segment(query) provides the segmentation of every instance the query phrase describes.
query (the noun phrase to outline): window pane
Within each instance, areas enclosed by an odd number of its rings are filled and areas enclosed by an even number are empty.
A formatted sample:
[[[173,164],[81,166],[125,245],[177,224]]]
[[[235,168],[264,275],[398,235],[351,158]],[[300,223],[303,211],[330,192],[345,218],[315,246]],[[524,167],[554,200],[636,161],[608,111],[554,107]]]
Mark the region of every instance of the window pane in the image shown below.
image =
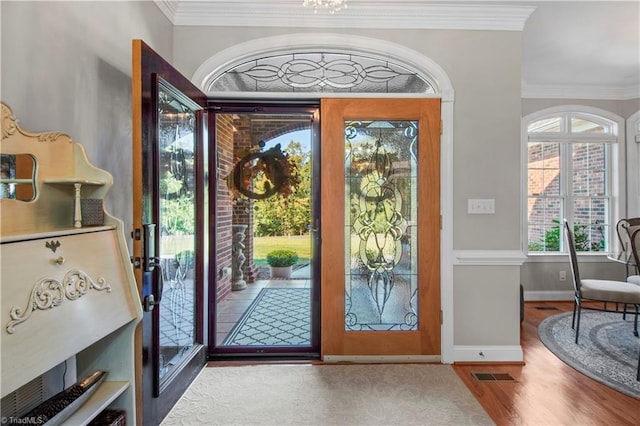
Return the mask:
[[[573,194],[580,196],[600,196],[605,195],[605,178],[606,174],[604,171],[582,170],[574,171],[573,178]]]
[[[572,144],[573,178],[572,176],[573,195],[582,196],[601,196],[606,195],[606,145],[602,144]]]
[[[528,129],[528,133],[539,132],[562,132],[562,121],[563,121],[561,117],[554,117],[540,120],[529,124]]]
[[[609,129],[605,129],[601,124],[595,122],[580,118],[571,118],[571,133],[610,133]]]
[[[196,180],[195,159],[196,133],[196,112],[181,101],[168,87],[161,83],[158,87],[158,126],[157,130],[159,149],[159,188],[160,192],[159,215],[160,240],[158,257],[161,267],[160,271],[164,284],[158,318],[160,333],[159,341],[160,377],[162,384],[170,379],[196,342],[195,326],[196,322],[196,309],[194,272],[195,268],[195,234],[196,212],[195,184]]]
[[[560,250],[560,242],[561,238],[560,227],[562,216],[562,198],[551,198],[529,197],[528,202],[528,247],[529,251],[545,252]]]
[[[577,251],[602,251],[606,249],[605,237],[608,232],[608,225],[606,220],[608,208],[608,199],[604,198],[580,198],[574,200],[573,204],[574,216],[574,226],[575,242]]]
[[[530,143],[528,154],[528,196],[535,196],[544,195],[549,196],[560,196],[560,149],[559,144],[547,143]]]

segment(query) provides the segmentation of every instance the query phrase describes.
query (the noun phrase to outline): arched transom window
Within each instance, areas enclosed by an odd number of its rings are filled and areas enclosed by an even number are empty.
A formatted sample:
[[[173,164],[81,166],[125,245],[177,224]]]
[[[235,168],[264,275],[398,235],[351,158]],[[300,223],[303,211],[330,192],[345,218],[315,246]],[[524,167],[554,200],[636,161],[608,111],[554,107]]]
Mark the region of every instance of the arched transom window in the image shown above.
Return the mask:
[[[435,93],[433,85],[417,73],[399,64],[371,56],[329,52],[307,52],[274,55],[246,61],[227,70],[208,84],[205,91],[212,92],[276,92],[280,93],[293,92],[328,93],[414,93],[431,94]]]

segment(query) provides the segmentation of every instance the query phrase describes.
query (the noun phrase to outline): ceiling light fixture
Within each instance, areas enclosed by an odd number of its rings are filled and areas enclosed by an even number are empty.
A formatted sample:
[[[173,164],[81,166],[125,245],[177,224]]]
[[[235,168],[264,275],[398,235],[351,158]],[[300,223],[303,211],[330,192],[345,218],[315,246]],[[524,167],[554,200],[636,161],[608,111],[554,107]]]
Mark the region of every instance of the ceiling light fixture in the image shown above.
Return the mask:
[[[314,10],[314,13],[317,13],[318,9],[323,7],[328,10],[329,14],[333,14],[342,9],[347,7],[346,0],[303,0],[303,6],[312,6]]]

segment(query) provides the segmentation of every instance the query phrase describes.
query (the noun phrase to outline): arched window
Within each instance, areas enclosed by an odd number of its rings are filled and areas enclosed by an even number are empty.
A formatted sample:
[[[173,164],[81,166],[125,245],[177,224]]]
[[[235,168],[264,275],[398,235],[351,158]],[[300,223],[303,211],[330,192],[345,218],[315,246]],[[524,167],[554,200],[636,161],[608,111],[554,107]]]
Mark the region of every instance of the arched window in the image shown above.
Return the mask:
[[[297,92],[330,93],[344,92],[349,93],[412,93],[433,94],[434,90],[431,84],[415,72],[395,63],[370,56],[331,52],[291,53],[261,57],[234,66],[210,82],[206,88],[207,92]]]
[[[346,38],[343,34],[321,33],[301,33],[265,37],[238,44],[215,54],[200,65],[191,80],[211,97],[287,99],[302,97],[344,96],[365,97],[439,97],[444,102],[453,102],[454,92],[448,76],[438,64],[418,52],[399,44],[384,40],[352,35]]]
[[[529,254],[557,252],[566,252],[562,234],[562,221],[565,217],[573,227],[578,251],[583,252],[606,252],[611,250],[612,227],[615,223],[620,201],[618,183],[623,180],[624,167],[619,167],[619,129],[623,119],[607,112],[577,107],[548,109],[528,116],[523,120],[523,132],[526,136],[526,218],[526,240]]]

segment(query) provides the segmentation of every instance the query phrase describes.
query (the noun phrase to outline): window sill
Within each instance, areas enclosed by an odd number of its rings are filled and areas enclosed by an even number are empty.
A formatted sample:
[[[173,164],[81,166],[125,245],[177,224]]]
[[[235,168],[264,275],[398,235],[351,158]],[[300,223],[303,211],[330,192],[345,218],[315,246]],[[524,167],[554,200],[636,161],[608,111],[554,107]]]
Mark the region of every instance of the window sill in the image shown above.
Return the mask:
[[[529,253],[526,257],[525,263],[569,263],[569,253],[556,253],[534,254]],[[603,252],[599,253],[594,253],[578,254],[578,260],[581,262],[591,262],[598,263],[613,262],[607,257],[610,253]]]

